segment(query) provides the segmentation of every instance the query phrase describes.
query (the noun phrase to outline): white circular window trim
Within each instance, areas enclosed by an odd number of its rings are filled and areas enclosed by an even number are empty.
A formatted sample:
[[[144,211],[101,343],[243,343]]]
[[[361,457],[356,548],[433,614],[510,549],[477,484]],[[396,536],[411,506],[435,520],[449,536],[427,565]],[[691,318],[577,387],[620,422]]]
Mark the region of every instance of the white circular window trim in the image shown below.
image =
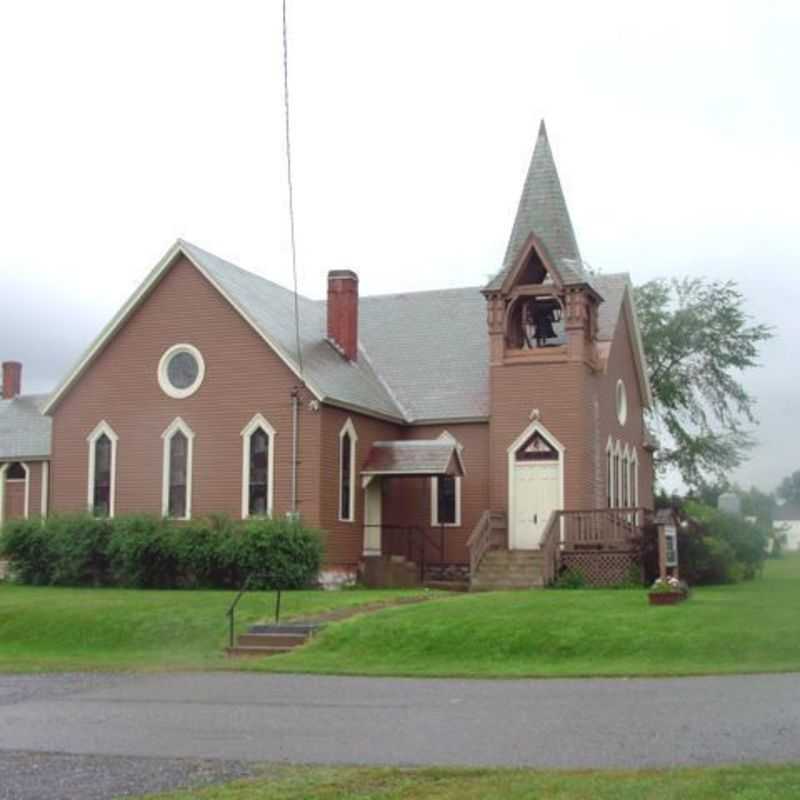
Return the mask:
[[[159,363],[157,374],[160,387],[164,393],[175,399],[184,399],[194,394],[203,383],[205,372],[205,363],[202,355],[198,349],[191,344],[181,343],[170,347],[162,356]],[[170,383],[168,372],[169,365],[173,357],[186,352],[195,359],[198,369],[196,378],[189,387],[179,388]]]
[[[618,420],[620,425],[624,427],[627,417],[627,395],[625,385],[621,378],[616,383],[616,411]]]

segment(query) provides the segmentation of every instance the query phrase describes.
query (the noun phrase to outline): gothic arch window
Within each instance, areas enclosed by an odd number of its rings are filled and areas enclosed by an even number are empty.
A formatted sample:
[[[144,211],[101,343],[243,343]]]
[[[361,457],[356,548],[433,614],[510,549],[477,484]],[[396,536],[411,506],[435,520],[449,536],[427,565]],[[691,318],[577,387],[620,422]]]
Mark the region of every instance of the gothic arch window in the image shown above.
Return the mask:
[[[515,461],[557,461],[559,456],[557,450],[548,442],[546,438],[536,431],[515,451]]]
[[[352,420],[348,418],[339,435],[339,521],[353,522],[355,518],[356,459],[357,435]]]
[[[162,512],[163,516],[181,520],[191,520],[192,497],[193,453],[194,431],[178,416],[163,433]]]
[[[271,424],[260,414],[256,414],[242,431],[242,505],[241,514],[243,519],[254,516],[271,516],[273,512],[275,431]]]
[[[87,507],[90,513],[98,517],[114,517],[116,493],[116,471],[118,436],[107,422],[103,419],[87,438],[88,446],[88,478]]]
[[[5,473],[6,481],[24,481],[27,477],[27,471],[25,465],[20,462],[14,462],[9,465]]]

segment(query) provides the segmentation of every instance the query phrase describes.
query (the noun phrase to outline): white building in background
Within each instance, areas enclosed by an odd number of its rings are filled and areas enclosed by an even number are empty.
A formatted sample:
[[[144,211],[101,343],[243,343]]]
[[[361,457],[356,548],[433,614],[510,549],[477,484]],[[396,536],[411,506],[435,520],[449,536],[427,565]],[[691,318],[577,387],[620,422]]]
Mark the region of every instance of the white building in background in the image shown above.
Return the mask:
[[[800,551],[800,504],[787,503],[778,507],[774,515],[774,523],[776,528],[783,528],[786,539],[785,549],[791,551]]]

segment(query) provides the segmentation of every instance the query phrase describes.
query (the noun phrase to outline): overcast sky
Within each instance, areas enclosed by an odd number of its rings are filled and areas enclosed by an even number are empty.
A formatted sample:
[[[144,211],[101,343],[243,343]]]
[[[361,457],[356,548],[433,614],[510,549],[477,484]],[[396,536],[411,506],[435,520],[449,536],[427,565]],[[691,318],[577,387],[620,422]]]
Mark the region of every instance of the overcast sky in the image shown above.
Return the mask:
[[[620,2],[289,0],[290,68],[300,289],[312,297],[323,297],[327,269],[347,266],[359,272],[363,294],[482,284],[500,265],[540,118],[545,119],[583,257],[597,270],[629,271],[637,284],[657,276],[703,275],[738,280],[755,318],[774,324],[777,336],[763,351],[763,367],[744,378],[759,400],[759,447],[735,479],[769,489],[800,464],[798,339],[800,298],[800,185],[798,77],[800,73],[800,2]],[[0,269],[2,280],[0,358],[24,360],[25,391],[48,391],[178,236],[287,286],[291,281],[286,209],[279,0],[253,2],[28,0],[0,5]]]

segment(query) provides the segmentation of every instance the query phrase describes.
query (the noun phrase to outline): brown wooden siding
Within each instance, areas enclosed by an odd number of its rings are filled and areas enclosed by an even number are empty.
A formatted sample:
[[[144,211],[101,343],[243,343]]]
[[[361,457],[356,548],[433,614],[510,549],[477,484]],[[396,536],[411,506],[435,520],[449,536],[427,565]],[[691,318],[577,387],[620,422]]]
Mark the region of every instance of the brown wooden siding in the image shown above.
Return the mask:
[[[318,484],[320,495],[320,526],[326,533],[326,561],[328,565],[353,568],[361,561],[363,550],[364,492],[361,486],[360,472],[373,441],[401,439],[400,426],[356,413],[325,405],[321,412],[321,431]],[[339,521],[339,435],[348,418],[352,420],[357,436],[354,480],[356,484],[353,522]],[[384,520],[387,511],[384,507]]]
[[[241,431],[257,412],[262,414],[276,430],[274,513],[283,514],[290,508],[292,433],[292,389],[299,383],[293,373],[192,265],[183,258],[172,268],[62,400],[53,414],[52,498],[54,511],[74,511],[86,508],[88,460],[87,437],[101,420],[106,420],[119,437],[117,458],[116,514],[136,512],[162,513],[162,433],[178,415],[194,430],[192,516],[221,511],[237,518],[241,515],[242,448]],[[318,479],[319,469],[320,414],[309,409],[310,394],[305,390],[300,415],[299,510],[310,524],[319,525]],[[178,400],[166,396],[159,387],[156,370],[163,352],[176,343],[192,343],[204,356],[206,372],[202,387],[190,398]]]
[[[587,378],[588,368],[581,362],[543,363],[530,362],[492,366],[491,371],[490,472],[490,500],[492,511],[508,511],[508,484],[507,451],[511,444],[531,423],[530,415],[533,409],[538,409],[540,423],[554,435],[565,449],[564,480],[564,499],[566,507],[579,507],[588,501],[588,487],[591,479],[586,437],[590,428],[587,418],[588,397]]]

